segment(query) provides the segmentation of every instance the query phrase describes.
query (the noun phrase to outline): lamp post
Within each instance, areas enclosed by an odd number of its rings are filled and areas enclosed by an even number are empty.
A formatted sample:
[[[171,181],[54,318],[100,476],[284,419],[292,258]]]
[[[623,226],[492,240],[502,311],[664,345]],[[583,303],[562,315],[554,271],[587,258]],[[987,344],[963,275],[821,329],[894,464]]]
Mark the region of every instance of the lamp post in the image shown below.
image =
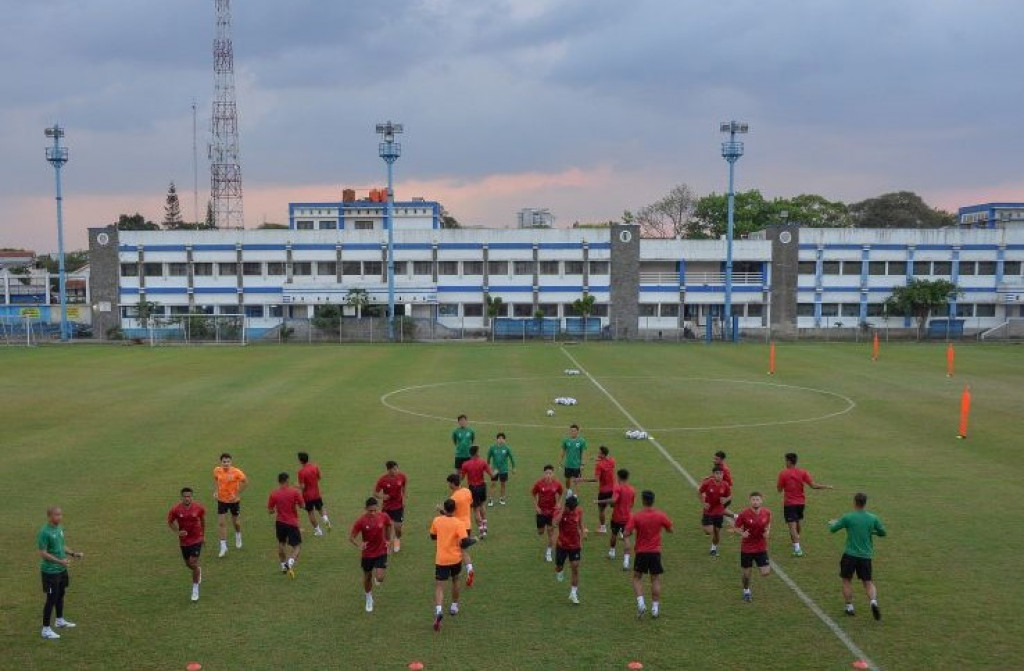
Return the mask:
[[[388,340],[395,341],[395,291],[394,284],[395,280],[393,218],[394,195],[393,190],[393,165],[401,154],[401,144],[395,141],[395,135],[404,132],[403,125],[393,123],[389,120],[385,123],[376,125],[376,133],[382,136],[383,142],[379,143],[379,155],[385,162],[387,166],[387,199],[385,205],[385,225],[388,231],[387,254],[388,304]]]
[[[66,134],[61,126],[55,123],[53,127],[45,128],[44,135],[53,140],[53,145],[46,148],[46,160],[53,166],[55,173],[55,191],[58,237],[59,289],[59,297],[61,314],[60,329],[61,342],[69,341],[69,333],[67,313],[66,275],[63,236],[62,191],[61,170],[68,160],[68,149],[60,145],[61,138]]]
[[[721,155],[729,163],[729,172],[726,257],[725,296],[724,310],[726,323],[730,333],[730,339],[735,341],[736,333],[733,327],[732,308],[733,239],[734,235],[734,172],[735,164],[744,152],[744,146],[742,142],[736,140],[736,134],[746,134],[749,127],[747,123],[733,120],[720,123],[720,132],[729,133],[729,140],[722,143]]]

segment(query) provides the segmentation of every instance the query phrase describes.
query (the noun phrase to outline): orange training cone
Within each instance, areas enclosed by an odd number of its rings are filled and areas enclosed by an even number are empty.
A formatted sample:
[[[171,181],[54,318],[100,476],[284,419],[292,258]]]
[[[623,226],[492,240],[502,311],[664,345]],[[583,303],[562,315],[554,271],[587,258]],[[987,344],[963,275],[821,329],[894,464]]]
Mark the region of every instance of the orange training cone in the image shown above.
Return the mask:
[[[961,397],[960,423],[959,428],[958,439],[967,439],[967,431],[971,405],[971,395],[969,385],[965,385]]]
[[[769,361],[769,368],[768,375],[775,375],[776,350],[774,341],[770,342]]]
[[[879,334],[875,333],[873,338],[872,357],[872,362],[878,360],[880,347],[878,335]]]
[[[955,356],[955,352],[954,347],[952,343],[948,343],[946,355],[947,365],[947,377],[953,377],[954,373]]]

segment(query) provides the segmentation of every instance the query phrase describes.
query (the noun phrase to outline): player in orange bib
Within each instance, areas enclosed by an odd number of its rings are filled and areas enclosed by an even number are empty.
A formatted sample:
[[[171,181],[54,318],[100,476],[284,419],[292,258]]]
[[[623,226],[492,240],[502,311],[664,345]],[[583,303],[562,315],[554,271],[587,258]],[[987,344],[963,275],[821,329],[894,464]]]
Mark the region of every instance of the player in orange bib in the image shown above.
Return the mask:
[[[218,529],[220,541],[220,549],[218,557],[224,557],[228,551],[226,515],[231,513],[235,534],[235,545],[237,549],[242,549],[242,537],[240,519],[240,495],[247,485],[247,480],[244,472],[232,465],[232,458],[230,454],[225,452],[220,455],[220,465],[214,468],[213,475],[215,482],[214,495],[217,501]]]
[[[464,524],[468,536],[472,536],[472,509],[473,495],[468,488],[461,487],[461,477],[456,474],[451,474],[447,478],[449,497],[455,503],[455,509],[452,516]],[[472,560],[468,552],[463,549],[463,559],[467,569],[466,587],[473,587],[475,576]],[[444,514],[443,510],[440,506],[438,512]]]

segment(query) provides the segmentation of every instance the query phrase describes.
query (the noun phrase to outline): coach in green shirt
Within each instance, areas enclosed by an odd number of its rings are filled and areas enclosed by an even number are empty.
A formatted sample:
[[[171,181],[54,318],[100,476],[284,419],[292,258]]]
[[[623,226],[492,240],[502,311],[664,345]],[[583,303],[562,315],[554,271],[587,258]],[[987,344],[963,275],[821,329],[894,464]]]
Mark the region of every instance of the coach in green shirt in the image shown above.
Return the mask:
[[[492,477],[492,483],[496,480],[500,482],[500,494],[499,501],[501,505],[506,505],[506,487],[509,476],[509,466],[515,471],[515,460],[511,449],[506,440],[505,432],[499,432],[496,436],[496,443],[489,447],[487,458],[488,463],[492,463],[494,467],[494,473]],[[488,498],[488,506],[493,506],[493,498]]]
[[[63,617],[65,591],[69,585],[67,567],[70,558],[83,558],[83,553],[73,551],[66,547],[62,519],[62,509],[52,505],[47,511],[48,521],[37,533],[37,547],[41,560],[40,564],[43,589],[46,595],[43,617],[43,626],[41,634],[44,639],[59,639],[60,635],[51,628],[51,618],[56,610],[56,620],[55,624],[57,628],[72,628],[77,626]]]
[[[887,535],[886,529],[879,518],[865,509],[867,497],[864,493],[857,493],[854,498],[855,510],[828,522],[828,529],[833,533],[846,528],[847,537],[843,555],[840,562],[840,573],[846,613],[850,616],[854,615],[852,580],[854,574],[861,580],[870,601],[870,606],[874,619],[881,620],[881,613],[877,601],[877,590],[873,581],[872,562],[874,553],[873,536],[883,537]]]
[[[455,458],[454,463],[454,468],[456,473],[460,472],[462,464],[470,458],[470,448],[475,442],[475,431],[467,425],[468,421],[465,414],[460,414],[457,419],[459,425],[453,430],[451,438],[455,449],[454,454]]]
[[[586,439],[579,435],[579,426],[573,423],[570,427],[570,435],[563,440],[561,445],[562,455],[562,462],[564,469],[565,487],[567,491],[567,496],[572,494],[573,488],[573,482],[581,477],[584,462],[583,453],[587,447]]]

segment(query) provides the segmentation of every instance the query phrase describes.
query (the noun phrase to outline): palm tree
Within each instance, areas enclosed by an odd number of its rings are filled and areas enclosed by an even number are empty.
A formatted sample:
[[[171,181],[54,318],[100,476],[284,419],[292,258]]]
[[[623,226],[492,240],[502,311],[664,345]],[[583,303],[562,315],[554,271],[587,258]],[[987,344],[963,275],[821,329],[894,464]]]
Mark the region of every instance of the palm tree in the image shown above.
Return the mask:
[[[364,310],[370,305],[370,298],[368,293],[365,289],[359,288],[354,288],[349,290],[346,296],[346,303],[350,306],[355,308],[357,318],[361,318]]]
[[[587,337],[587,329],[588,319],[593,310],[596,299],[594,295],[585,293],[583,297],[573,302],[572,306],[574,311],[583,317],[583,327],[584,341]]]
[[[487,315],[490,320],[490,324],[492,339],[492,343],[494,339],[494,331],[495,319],[503,313],[504,307],[503,301],[501,297],[487,295],[486,299],[487,311]]]

